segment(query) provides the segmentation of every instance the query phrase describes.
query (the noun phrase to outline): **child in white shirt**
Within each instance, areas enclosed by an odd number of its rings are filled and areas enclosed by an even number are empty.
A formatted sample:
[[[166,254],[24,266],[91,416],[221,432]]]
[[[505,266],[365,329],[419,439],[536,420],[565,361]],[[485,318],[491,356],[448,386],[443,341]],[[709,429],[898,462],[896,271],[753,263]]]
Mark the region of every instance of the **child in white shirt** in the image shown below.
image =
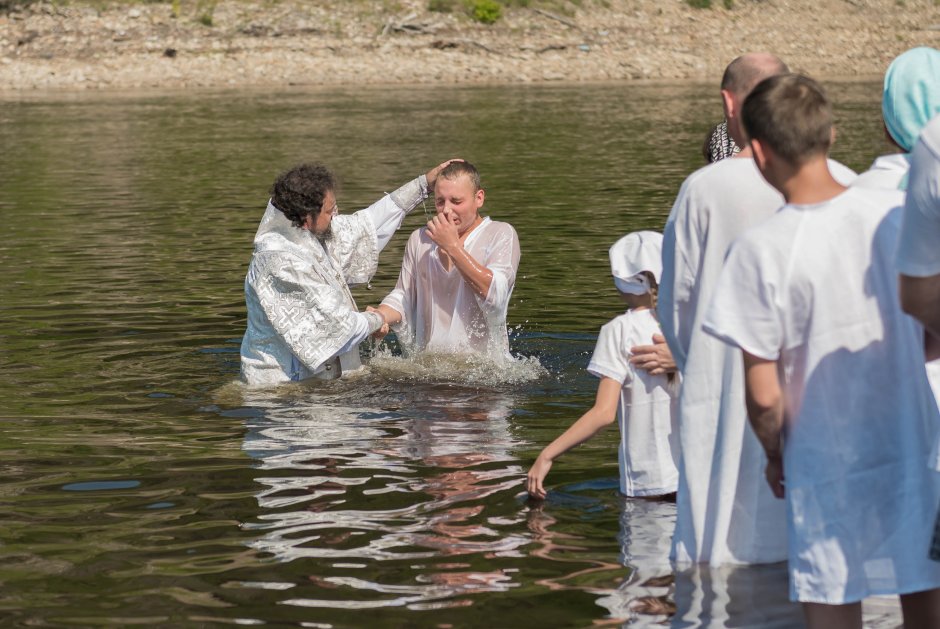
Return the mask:
[[[564,433],[542,451],[528,473],[527,488],[530,496],[541,499],[546,496],[543,481],[556,458],[573,447],[593,437],[598,431],[618,418],[621,435],[619,451],[620,492],[628,496],[663,496],[676,492],[678,477],[676,461],[678,451],[675,412],[675,388],[667,375],[653,375],[632,365],[630,347],[648,344],[654,334],[662,334],[655,316],[655,297],[662,266],[661,259],[662,235],[656,232],[642,231],[626,235],[611,247],[609,253],[614,281],[629,310],[602,327],[588,371],[601,379],[594,405]]]

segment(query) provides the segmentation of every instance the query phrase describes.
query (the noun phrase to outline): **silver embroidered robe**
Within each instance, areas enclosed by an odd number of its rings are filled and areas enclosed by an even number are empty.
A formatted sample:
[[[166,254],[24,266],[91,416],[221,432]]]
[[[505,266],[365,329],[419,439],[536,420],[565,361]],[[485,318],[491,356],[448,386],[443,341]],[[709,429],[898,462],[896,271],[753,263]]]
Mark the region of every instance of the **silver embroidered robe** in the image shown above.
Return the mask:
[[[359,367],[358,342],[348,347],[356,338],[355,321],[356,305],[348,286],[368,283],[376,271],[379,252],[386,245],[406,214],[427,196],[427,181],[423,175],[365,209],[350,215],[339,215],[332,219],[332,238],[322,242],[309,231],[296,227],[269,202],[254,239],[254,250],[245,281],[245,289],[248,323],[241,347],[241,376],[249,385],[269,385],[313,377],[330,378]]]

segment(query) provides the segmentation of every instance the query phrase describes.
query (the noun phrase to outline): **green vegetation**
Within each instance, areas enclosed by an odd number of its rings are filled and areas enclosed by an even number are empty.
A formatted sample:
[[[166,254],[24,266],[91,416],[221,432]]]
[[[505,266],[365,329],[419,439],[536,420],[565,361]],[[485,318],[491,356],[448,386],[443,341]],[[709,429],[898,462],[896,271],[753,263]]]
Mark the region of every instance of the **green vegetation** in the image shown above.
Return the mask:
[[[484,24],[491,24],[496,22],[502,15],[502,6],[495,0],[472,0],[470,8],[473,19]]]

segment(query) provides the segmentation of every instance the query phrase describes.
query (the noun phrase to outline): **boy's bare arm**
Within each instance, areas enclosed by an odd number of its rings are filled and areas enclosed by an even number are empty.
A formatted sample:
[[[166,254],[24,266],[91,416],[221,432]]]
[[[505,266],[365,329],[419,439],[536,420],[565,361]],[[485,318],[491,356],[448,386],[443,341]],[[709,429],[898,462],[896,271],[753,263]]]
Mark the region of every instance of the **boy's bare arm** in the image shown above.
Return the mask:
[[[745,394],[749,421],[768,458],[766,473],[768,482],[774,495],[779,498],[784,498],[782,453],[782,435],[784,414],[783,397],[778,378],[777,362],[759,358],[743,351],[745,371]]]

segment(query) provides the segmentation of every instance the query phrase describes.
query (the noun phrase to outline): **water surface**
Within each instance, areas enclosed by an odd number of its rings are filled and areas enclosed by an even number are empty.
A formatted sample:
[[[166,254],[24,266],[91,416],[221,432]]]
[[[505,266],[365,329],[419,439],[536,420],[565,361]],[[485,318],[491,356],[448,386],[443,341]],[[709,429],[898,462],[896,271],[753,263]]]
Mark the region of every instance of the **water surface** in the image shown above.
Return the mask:
[[[2,506],[0,525],[0,614],[6,626],[206,626],[236,624],[321,627],[573,626],[664,623],[682,626],[790,627],[801,622],[786,598],[785,574],[779,566],[672,574],[666,558],[675,508],[667,503],[626,500],[617,494],[616,430],[612,429],[557,462],[548,479],[553,491],[543,504],[529,504],[522,492],[524,473],[539,451],[592,403],[596,382],[584,372],[599,327],[621,310],[608,270],[607,249],[622,233],[661,228],[683,177],[702,164],[701,141],[722,112],[714,88],[700,85],[608,85],[598,86],[359,89],[7,96],[0,109],[0,363]],[[471,159],[483,172],[487,214],[515,225],[524,251],[510,311],[513,351],[529,361],[513,373],[481,373],[458,365],[444,374],[384,357],[362,378],[251,393],[238,386],[238,347],[245,323],[242,287],[253,235],[275,174],[301,160],[326,161],[340,176],[342,211],[358,209],[452,155]],[[886,148],[880,137],[879,85],[832,85],[841,127],[834,157],[859,170]],[[384,254],[371,288],[356,291],[360,305],[377,303],[394,284],[407,230],[420,226],[425,209],[419,206]]]

